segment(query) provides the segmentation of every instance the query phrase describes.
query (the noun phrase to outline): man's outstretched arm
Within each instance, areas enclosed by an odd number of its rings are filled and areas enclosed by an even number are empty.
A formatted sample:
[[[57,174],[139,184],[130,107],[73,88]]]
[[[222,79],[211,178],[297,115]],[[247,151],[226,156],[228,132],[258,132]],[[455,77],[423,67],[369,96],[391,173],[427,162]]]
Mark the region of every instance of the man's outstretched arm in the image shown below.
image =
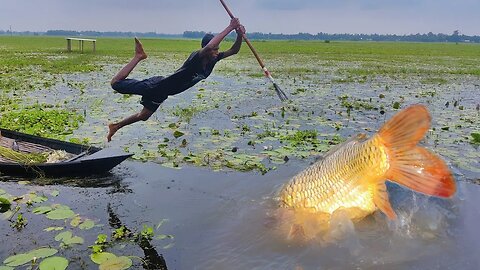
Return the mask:
[[[221,32],[214,37],[205,47],[200,50],[199,54],[202,59],[205,55],[209,55],[212,51],[217,50],[218,50],[219,46],[219,45],[228,34],[232,31],[240,27],[240,23],[238,18],[235,18],[231,19],[230,24]]]
[[[242,24],[241,26],[236,29],[237,37],[235,42],[230,49],[224,52],[224,58],[231,56],[238,53],[240,50],[242,44],[243,38],[243,34],[245,34],[245,29]]]

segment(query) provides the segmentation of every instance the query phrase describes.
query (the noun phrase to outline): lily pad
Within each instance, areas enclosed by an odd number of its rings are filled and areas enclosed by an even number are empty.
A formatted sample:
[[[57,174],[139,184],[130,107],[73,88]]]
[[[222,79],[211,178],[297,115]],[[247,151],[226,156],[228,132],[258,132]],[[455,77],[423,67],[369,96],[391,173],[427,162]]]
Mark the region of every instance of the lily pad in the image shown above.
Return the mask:
[[[35,194],[30,194],[31,198],[31,201],[35,203],[41,203],[46,201],[49,199],[45,196],[39,196]]]
[[[78,244],[82,244],[84,243],[84,239],[78,236],[73,236],[72,232],[70,231],[65,231],[67,232],[62,232],[58,234],[55,238],[56,241],[60,241],[65,245],[70,246],[68,245]]]
[[[39,206],[41,207],[36,207],[38,208],[33,209],[33,213],[38,214],[45,214],[53,210],[51,207],[47,206]]]
[[[43,230],[47,232],[56,231],[60,231],[64,229],[64,227],[49,227]]]
[[[122,257],[116,257],[106,261],[104,263],[100,264],[99,269],[102,270],[124,270],[129,268],[133,265],[131,259],[125,256],[120,256]]]
[[[51,196],[56,197],[61,193],[57,190],[53,190],[50,194]]]
[[[95,253],[90,255],[91,260],[95,263],[100,265],[101,264],[109,260],[111,260],[116,258],[118,257],[114,254],[106,252],[102,252],[100,253]]]
[[[21,253],[23,254],[19,254],[6,258],[3,263],[8,266],[14,267],[19,266],[25,264],[29,262],[34,258],[28,254],[25,254]]]
[[[51,257],[44,260],[40,263],[39,268],[41,270],[64,270],[67,268],[69,264],[68,260],[62,257],[54,256],[56,257]]]
[[[78,216],[75,217],[71,220],[70,225],[74,227],[78,227],[79,226],[81,222],[81,218]]]
[[[46,215],[48,219],[57,220],[62,220],[72,218],[76,215],[75,214],[72,210],[67,207],[61,207],[63,208],[56,209],[47,213],[47,215]]]
[[[95,225],[94,221],[93,221],[89,219],[86,220],[82,223],[79,225],[79,229],[84,230],[88,230],[92,229]]]
[[[0,213],[3,213],[9,210],[10,210],[11,203],[8,199],[1,197],[0,198]]]
[[[58,250],[51,248],[39,248],[41,249],[37,249],[30,252],[29,253],[31,256],[39,258],[46,258],[51,256],[57,253],[58,251]]]
[[[59,252],[55,249],[47,248],[39,248],[41,249],[34,250],[27,253],[23,253],[8,257],[9,258],[5,259],[3,263],[7,266],[11,267],[15,267],[20,266],[26,264],[30,262],[36,257],[37,259],[40,258],[44,258],[49,257]]]
[[[14,268],[6,266],[0,266],[0,270],[14,270]]]

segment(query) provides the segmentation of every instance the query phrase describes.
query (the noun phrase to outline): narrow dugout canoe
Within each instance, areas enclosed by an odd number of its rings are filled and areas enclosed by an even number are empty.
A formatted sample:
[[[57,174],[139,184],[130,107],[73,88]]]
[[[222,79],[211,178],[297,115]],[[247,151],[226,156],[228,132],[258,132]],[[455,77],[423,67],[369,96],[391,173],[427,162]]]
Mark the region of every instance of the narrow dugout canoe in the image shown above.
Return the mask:
[[[37,176],[54,177],[77,176],[84,176],[105,173],[133,155],[109,149],[105,149],[52,139],[45,138],[0,128],[0,146],[11,149],[13,145],[19,153],[36,153],[53,152],[57,150],[61,150],[65,151],[69,158],[57,162],[51,163],[22,164],[16,161],[7,158],[0,155],[0,175],[19,176]]]

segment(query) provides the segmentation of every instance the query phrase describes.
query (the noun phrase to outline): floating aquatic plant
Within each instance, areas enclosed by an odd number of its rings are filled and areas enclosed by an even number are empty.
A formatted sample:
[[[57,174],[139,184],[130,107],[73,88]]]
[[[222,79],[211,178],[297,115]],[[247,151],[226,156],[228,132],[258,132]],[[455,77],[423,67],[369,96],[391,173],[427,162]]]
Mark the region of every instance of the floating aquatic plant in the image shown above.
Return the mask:
[[[11,203],[8,199],[1,197],[0,198],[0,213],[3,213],[9,210],[10,210],[11,204]]]
[[[50,257],[43,260],[39,265],[39,270],[64,270],[68,267],[69,263],[69,262],[66,258],[62,257],[54,256],[55,257]]]
[[[55,205],[51,206],[41,206],[34,209],[33,208],[33,213],[38,214],[46,214],[47,219],[56,220],[63,220],[72,218],[76,215],[75,214],[68,206],[62,205]]]
[[[56,249],[50,248],[38,248],[40,249],[33,250],[27,253],[22,253],[12,256],[9,257],[2,262],[7,266],[12,267],[16,267],[24,265],[31,262],[35,259],[35,260],[49,257],[56,254],[58,252]]]
[[[84,117],[70,110],[49,108],[49,106],[40,104],[31,106],[24,109],[6,112],[0,116],[0,127],[6,128],[34,135],[52,138],[63,139],[65,135],[72,134],[74,130],[78,128],[79,124],[84,121]]]
[[[476,132],[472,132],[471,134],[472,138],[471,143],[476,145],[480,145],[480,133]]]
[[[60,244],[63,246],[70,246],[76,244],[82,244],[84,243],[84,239],[83,238],[78,236],[74,236],[72,232],[70,231],[66,231],[60,233],[55,236],[55,240],[62,243]]]
[[[132,261],[129,257],[123,256],[118,257],[118,256],[111,254],[114,256],[110,256],[106,257],[106,260],[99,264],[99,269],[102,270],[123,270],[128,269],[133,265]]]

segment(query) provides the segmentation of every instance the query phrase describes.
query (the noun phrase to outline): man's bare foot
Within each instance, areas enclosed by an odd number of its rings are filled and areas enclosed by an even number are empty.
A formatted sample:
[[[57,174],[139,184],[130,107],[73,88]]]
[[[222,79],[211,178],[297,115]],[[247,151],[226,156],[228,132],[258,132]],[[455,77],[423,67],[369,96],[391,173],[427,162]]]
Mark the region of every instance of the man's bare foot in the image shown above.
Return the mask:
[[[108,133],[107,137],[107,141],[110,142],[112,137],[116,132],[117,131],[118,131],[117,125],[115,124],[108,124],[109,133]]]
[[[145,53],[141,42],[135,37],[135,58],[140,59],[138,60],[143,60],[147,58],[147,54]]]

